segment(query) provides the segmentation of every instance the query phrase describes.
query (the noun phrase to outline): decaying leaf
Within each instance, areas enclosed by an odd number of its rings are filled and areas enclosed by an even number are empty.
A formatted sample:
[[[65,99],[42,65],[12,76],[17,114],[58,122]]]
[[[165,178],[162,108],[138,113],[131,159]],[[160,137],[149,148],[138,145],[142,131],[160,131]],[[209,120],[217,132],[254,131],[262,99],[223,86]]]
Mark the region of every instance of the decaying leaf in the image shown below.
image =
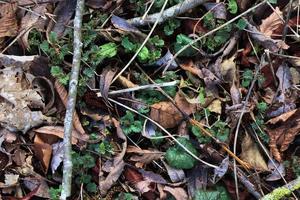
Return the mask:
[[[131,88],[139,86],[135,84],[125,77],[121,75],[121,76],[118,77],[118,81],[126,88]]]
[[[35,58],[35,56],[8,56],[2,54],[0,57],[0,61],[4,68],[0,76],[1,81],[0,86],[0,124],[4,127],[13,132],[17,131],[21,131],[25,133],[30,129],[34,127],[38,126],[46,122],[51,122],[51,118],[44,115],[38,110],[43,110],[45,105],[44,104],[42,96],[41,97],[39,93],[39,89],[32,88],[31,83],[33,75],[26,73],[26,71]],[[34,109],[33,111],[30,109]]]
[[[128,146],[127,150],[125,151],[128,153],[135,153],[140,155],[135,155],[130,157],[130,160],[133,161],[137,162],[141,162],[145,164],[151,163],[154,160],[156,160],[160,158],[164,153],[156,150],[144,150],[134,146]]]
[[[54,136],[54,137],[52,140],[52,141],[58,138],[64,139],[63,138],[64,132],[64,128],[61,126],[44,126],[34,130],[34,132],[38,133],[41,135],[45,134],[48,141],[51,141],[49,137]],[[78,139],[84,141],[85,141],[89,139],[89,136],[85,134],[86,135],[81,135],[77,130],[73,130],[72,133],[72,144],[77,144],[78,140]],[[53,144],[53,142],[49,142],[48,144]],[[42,135],[41,137],[43,137]]]
[[[169,176],[172,182],[176,183],[177,182],[183,181],[185,178],[185,174],[183,170],[181,169],[176,169],[168,165],[167,163],[163,162],[164,166],[165,166]]]
[[[228,169],[229,165],[229,158],[228,156],[224,159],[223,159],[220,165],[221,166],[217,166],[219,167],[214,169],[213,183],[217,183],[226,173]]]
[[[183,188],[177,187],[173,188],[168,186],[165,186],[163,190],[168,192],[174,196],[176,200],[188,200],[188,196],[186,192]]]
[[[60,97],[60,98],[65,106],[66,108],[67,104],[68,94],[66,90],[63,85],[59,83],[60,82],[56,80],[55,83],[55,88]],[[74,127],[80,134],[85,135],[85,132],[82,126],[78,115],[76,111],[74,113],[73,121],[73,125]]]
[[[0,188],[4,188],[16,186],[19,182],[19,175],[15,174],[5,174],[5,182],[3,183],[0,182]]]
[[[99,187],[101,195],[105,195],[107,192],[118,179],[120,176],[122,172],[125,165],[125,163],[123,160],[123,158],[126,152],[127,145],[127,141],[126,137],[123,132],[121,128],[120,124],[117,120],[113,118],[112,120],[117,132],[118,137],[123,140],[122,147],[122,152],[117,155],[113,160],[113,168],[108,175],[104,180],[101,179],[105,177],[100,177],[99,180]]]
[[[55,23],[53,19],[49,21],[47,29],[47,33],[49,33],[52,31],[56,33],[57,35],[57,37],[59,37],[63,36],[65,30],[71,18],[72,17],[76,7],[76,0],[66,0],[62,1],[59,1],[59,2],[55,9],[53,14],[57,17],[55,17]]]
[[[17,16],[16,15],[17,7],[18,3],[17,2],[7,3],[2,3],[4,2],[0,3],[0,16],[1,14],[0,22],[1,26],[0,27],[0,38],[7,36],[14,36],[17,34],[18,28]]]
[[[51,162],[51,168],[53,175],[63,160],[63,155],[64,157],[63,150],[63,145],[64,145],[63,141],[59,141],[59,142],[52,144],[52,148],[53,150],[52,154],[53,154]]]
[[[214,100],[213,100],[209,106],[207,108],[209,111],[217,113],[217,114],[221,114],[222,110],[222,105],[220,100],[218,99]]]
[[[43,3],[43,4],[38,5],[33,8],[33,12],[27,12],[25,16],[22,18],[19,31],[21,36],[19,41],[24,48],[26,49],[30,48],[28,41],[28,37],[31,30],[35,28],[41,31],[44,31],[44,28],[46,20],[45,14],[47,10],[46,8],[48,4],[47,3]],[[42,17],[43,15],[44,17],[44,18]]]
[[[162,125],[163,127],[168,128],[173,128],[178,125],[183,118],[182,114],[181,113],[171,102],[167,101],[162,101],[151,106],[151,110],[150,117],[154,120]],[[191,104],[179,93],[177,93],[175,97],[175,103],[181,111],[182,111],[186,114],[189,115],[195,112],[196,108],[196,105],[192,104]]]
[[[275,124],[279,126],[275,128],[267,128],[266,130],[270,138],[269,146],[272,153],[277,161],[281,162],[282,158],[281,154],[286,150],[293,141],[295,137],[299,134],[300,130],[300,110],[296,109],[283,114],[279,116],[269,120],[267,124],[277,123]]]
[[[262,19],[262,23],[259,27],[261,32],[266,36],[267,36],[271,37],[273,32],[274,31],[280,27],[282,24],[283,26],[283,21],[281,19],[283,18],[283,14],[278,7],[276,7],[274,12],[268,17],[263,20]]]
[[[272,160],[269,160],[268,165],[269,170],[273,171],[272,172],[271,174],[267,176],[265,180],[268,181],[276,181],[281,179],[283,179],[281,178],[285,176],[285,168],[283,164],[284,163],[278,163],[275,159],[274,161],[275,165],[270,161]],[[275,166],[276,165],[276,168]]]
[[[246,162],[250,164],[254,169],[259,170],[268,170],[268,169],[267,165],[260,152],[257,145],[253,141],[251,137],[246,133],[241,145],[242,148],[241,159]]]
[[[34,148],[36,157],[40,160],[43,165],[45,172],[47,172],[49,167],[50,162],[52,153],[52,149],[51,145],[45,142],[40,138],[38,134],[35,136],[34,143]]]

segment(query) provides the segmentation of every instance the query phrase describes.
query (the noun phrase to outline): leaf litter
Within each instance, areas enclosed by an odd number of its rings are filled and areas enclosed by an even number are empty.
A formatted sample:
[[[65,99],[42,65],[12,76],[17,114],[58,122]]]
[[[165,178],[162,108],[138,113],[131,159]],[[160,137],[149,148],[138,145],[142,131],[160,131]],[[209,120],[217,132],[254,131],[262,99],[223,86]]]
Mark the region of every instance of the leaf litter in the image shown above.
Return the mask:
[[[74,114],[72,137],[72,199],[148,199],[259,199],[279,186],[300,176],[298,164],[299,158],[299,64],[300,49],[298,44],[299,6],[285,2],[269,1],[255,8],[259,2],[229,0],[224,2],[191,0],[169,1],[166,9],[158,20],[159,24],[149,36],[151,26],[159,15],[163,2],[129,1],[98,1],[88,0],[86,4],[82,32],[83,50],[78,85],[76,110]],[[73,26],[76,1],[31,1],[0,2],[0,22],[0,80],[0,167],[3,172],[0,177],[0,197],[4,199],[32,199],[36,198],[59,199],[61,191],[64,140],[64,119],[67,103],[73,48]],[[146,38],[149,39],[129,67],[120,75],[119,73],[140,47]],[[238,129],[237,145],[233,147],[237,125]],[[236,185],[233,177],[235,172],[240,185]],[[244,12],[250,13],[236,19],[232,20]],[[187,47],[194,39],[198,41]],[[125,108],[130,107],[138,114]],[[186,49],[178,54],[181,47]]]

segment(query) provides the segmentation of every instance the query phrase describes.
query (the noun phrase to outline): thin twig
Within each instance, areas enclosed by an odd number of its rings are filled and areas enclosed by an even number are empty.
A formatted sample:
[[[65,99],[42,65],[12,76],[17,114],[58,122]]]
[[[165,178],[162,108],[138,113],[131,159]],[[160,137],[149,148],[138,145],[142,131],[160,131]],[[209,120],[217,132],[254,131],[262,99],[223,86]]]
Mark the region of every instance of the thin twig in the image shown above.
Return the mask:
[[[172,82],[159,83],[144,85],[131,88],[129,88],[113,91],[108,92],[108,94],[112,95],[113,94],[118,94],[123,93],[136,91],[146,89],[158,88],[165,87],[173,86],[177,85],[180,81],[170,81]],[[100,92],[96,94],[98,95],[96,96],[100,97],[102,96]]]
[[[267,0],[263,0],[263,1],[256,5],[244,12],[233,18],[227,22],[216,28],[210,31],[198,38],[192,41],[188,44],[182,47],[169,61],[163,72],[164,74],[170,66],[173,61],[185,50],[197,42],[206,37],[213,34],[214,33],[240,18],[245,15],[259,7],[265,3],[266,3]]]
[[[72,170],[71,147],[71,143],[73,124],[73,114],[75,110],[77,91],[78,78],[80,69],[81,53],[82,46],[81,37],[82,18],[83,14],[84,6],[84,0],[78,0],[77,3],[75,16],[74,21],[74,38],[73,47],[74,51],[72,67],[71,78],[69,84],[69,94],[68,98],[65,118],[64,123],[64,137],[63,141],[64,143],[63,147],[64,151],[63,167],[63,171],[62,190],[60,198],[62,200],[64,200],[71,195]]]
[[[175,17],[184,13],[191,9],[192,9],[206,2],[208,0],[184,0],[186,1],[180,3],[165,10],[162,14],[160,13],[151,14],[145,18],[141,17],[138,17],[127,20],[130,23],[135,26],[141,26],[155,23],[156,21],[160,24],[170,18]]]
[[[149,33],[139,48],[135,53],[134,55],[121,71],[115,76],[111,83],[111,84],[116,81],[121,74],[128,68],[135,59],[139,53],[143,48],[147,42],[150,38],[152,34],[154,31],[154,30],[158,24],[159,19],[158,17],[154,24]],[[161,16],[167,4],[168,0],[165,0],[164,4],[163,5],[159,14],[161,14],[158,16]]]
[[[161,125],[145,115],[142,114],[135,110],[134,109],[122,104],[117,101],[113,100],[115,99],[108,98],[108,100],[120,106],[133,112],[150,121],[158,127],[164,132],[171,138],[181,147],[189,154],[194,158],[204,164],[210,167],[214,168],[218,168],[218,166],[211,164],[201,159],[189,150],[183,145],[170,133],[163,127]]]

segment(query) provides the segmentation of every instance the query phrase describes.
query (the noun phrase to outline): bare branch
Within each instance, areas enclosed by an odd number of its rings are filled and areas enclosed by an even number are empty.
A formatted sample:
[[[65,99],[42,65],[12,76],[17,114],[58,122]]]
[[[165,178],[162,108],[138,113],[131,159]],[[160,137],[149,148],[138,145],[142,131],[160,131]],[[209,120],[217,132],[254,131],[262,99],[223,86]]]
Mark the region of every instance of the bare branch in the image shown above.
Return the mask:
[[[80,68],[81,54],[82,44],[81,39],[81,35],[82,19],[84,7],[84,0],[78,0],[77,3],[75,16],[74,21],[74,26],[73,57],[72,69],[71,76],[69,84],[69,94],[68,98],[65,118],[64,123],[64,146],[63,173],[62,190],[61,194],[60,199],[64,200],[70,196],[71,192],[72,170],[71,147],[71,143],[73,124],[73,115],[75,108],[76,103],[77,89],[78,79]]]
[[[160,13],[151,14],[145,18],[143,17],[138,17],[127,20],[130,23],[135,26],[141,26],[149,24],[154,24],[157,19],[159,24],[160,24],[170,18],[175,17],[184,13],[191,9],[196,7],[206,2],[208,0],[186,0],[183,2],[178,4],[167,9],[160,15]]]

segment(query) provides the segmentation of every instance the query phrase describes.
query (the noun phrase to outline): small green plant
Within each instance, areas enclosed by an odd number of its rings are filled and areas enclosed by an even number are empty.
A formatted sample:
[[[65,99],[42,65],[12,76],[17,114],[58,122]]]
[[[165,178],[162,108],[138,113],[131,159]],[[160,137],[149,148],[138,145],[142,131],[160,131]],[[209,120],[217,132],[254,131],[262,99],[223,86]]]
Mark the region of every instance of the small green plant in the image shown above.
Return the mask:
[[[155,48],[154,50],[149,50],[149,48],[145,46],[144,46],[138,54],[138,60],[143,63],[152,63],[161,57],[161,48],[164,44],[164,41],[159,38],[158,36],[153,36],[155,37],[150,38],[148,42],[152,45],[156,47]],[[130,37],[124,37],[122,40],[121,44],[124,48],[126,53],[134,53],[140,48],[141,44],[132,42],[129,38]]]
[[[200,189],[197,191],[195,195],[194,200],[231,200],[231,199],[226,189],[222,186],[217,186],[213,189],[209,190]]]
[[[129,135],[135,133],[140,133],[142,130],[143,126],[141,121],[136,119],[135,120],[135,115],[131,112],[130,111],[126,111],[126,113],[120,120],[123,132],[125,133],[123,134]]]
[[[259,113],[264,114],[268,107],[267,108],[267,103],[262,101],[263,102],[259,102],[257,105],[258,112],[261,112]]]
[[[237,23],[236,22],[236,27],[241,30],[244,30],[247,26],[247,24],[245,20],[243,19],[239,19]]]
[[[254,77],[253,75],[253,71],[249,69],[247,69],[243,72],[242,77],[242,81],[241,85],[244,87],[246,87],[250,86],[251,83]]]
[[[53,66],[51,67],[51,71],[50,71],[52,76],[54,76],[61,84],[66,85],[67,85],[69,81],[70,75],[65,73],[62,69],[61,67],[57,66]]]
[[[232,14],[236,14],[238,10],[238,6],[236,0],[228,0],[228,11]]]
[[[183,34],[178,34],[176,37],[176,41],[174,45],[174,48],[176,52],[177,52],[183,48],[185,46],[192,42],[193,40],[187,36]],[[192,47],[190,47],[184,50],[184,51],[180,53],[180,56],[192,56],[197,53],[197,50]]]
[[[87,191],[93,193],[97,192],[97,184],[92,181],[92,177],[89,172],[89,170],[95,166],[95,159],[90,154],[86,153],[82,155],[76,152],[72,152],[73,173],[74,171],[73,176],[77,178],[75,178],[75,182],[79,187],[82,183],[84,185]]]
[[[62,186],[60,184],[59,188],[56,188],[50,187],[49,190],[50,199],[53,200],[59,200],[60,198],[60,194],[62,190]]]
[[[171,20],[167,20],[164,25],[164,32],[166,36],[169,36],[173,34],[175,30],[176,29],[180,27],[180,21],[177,19],[169,19]]]
[[[194,167],[197,162],[198,161],[194,158],[181,147],[181,146],[177,144],[174,146],[169,148],[166,153],[165,156],[166,159],[169,165],[175,168],[180,169],[190,169]],[[197,156],[198,154],[197,150],[195,148],[191,142],[186,138],[182,137],[177,139],[179,143],[180,143],[192,153]]]
[[[121,199],[124,200],[133,200],[134,198],[134,196],[130,193],[124,192],[120,192],[118,195],[118,197],[114,199],[117,200]]]

